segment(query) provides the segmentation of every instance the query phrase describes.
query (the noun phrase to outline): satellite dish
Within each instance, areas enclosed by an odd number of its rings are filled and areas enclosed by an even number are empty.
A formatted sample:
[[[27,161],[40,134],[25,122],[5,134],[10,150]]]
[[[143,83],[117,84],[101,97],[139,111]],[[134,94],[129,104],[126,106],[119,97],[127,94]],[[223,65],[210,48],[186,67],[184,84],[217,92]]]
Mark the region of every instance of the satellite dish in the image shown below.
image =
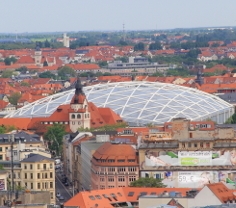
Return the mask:
[[[236,196],[236,191],[235,192],[234,190],[233,195]]]

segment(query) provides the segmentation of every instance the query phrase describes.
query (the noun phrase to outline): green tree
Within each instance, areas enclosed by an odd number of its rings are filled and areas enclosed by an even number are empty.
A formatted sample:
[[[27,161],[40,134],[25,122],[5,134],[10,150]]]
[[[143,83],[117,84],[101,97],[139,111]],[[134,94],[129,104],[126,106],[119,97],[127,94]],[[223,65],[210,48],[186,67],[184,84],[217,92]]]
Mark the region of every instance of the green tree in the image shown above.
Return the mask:
[[[134,51],[144,51],[145,47],[144,43],[140,42],[134,46]]]
[[[12,125],[10,126],[1,125],[0,128],[0,134],[2,134],[10,132],[17,129],[16,128],[16,127]]]
[[[125,122],[119,122],[121,123],[117,123],[112,125],[105,125],[100,127],[88,129],[89,128],[79,128],[78,131],[80,132],[84,132],[84,131],[88,132],[101,131],[114,131],[119,128],[124,128],[128,126]]]
[[[228,124],[236,124],[236,113],[235,113],[229,118],[228,119],[225,123]]]
[[[54,74],[49,71],[46,71],[39,74],[40,79],[41,78],[51,78],[55,79],[56,78],[55,74]]]
[[[161,43],[158,41],[154,42],[156,43],[151,43],[149,46],[149,50],[161,50],[162,48]]]
[[[26,66],[22,66],[22,67],[16,69],[16,71],[18,71],[24,74],[27,74],[25,73],[29,70],[28,69]]]
[[[44,43],[45,48],[50,48],[51,46],[50,42],[46,39]]]
[[[130,183],[130,187],[152,187],[161,188],[166,187],[162,182],[162,180],[160,179],[156,179],[152,177],[150,178],[140,178],[137,180]]]
[[[119,45],[123,46],[127,46],[128,44],[126,41],[122,40],[120,40],[119,43]]]
[[[98,63],[99,67],[102,68],[109,66],[108,65],[107,61],[101,61],[99,62]]]
[[[6,70],[2,72],[2,76],[0,77],[4,78],[8,78],[12,77],[12,76],[14,72],[9,70]]]
[[[66,66],[62,66],[64,67],[60,67],[58,70],[58,74],[61,78],[61,79],[65,80],[69,77],[75,77],[76,75],[76,74],[75,70],[70,67]]]
[[[18,60],[14,57],[8,57],[4,59],[4,60],[5,65],[11,65],[11,64],[16,62]]]
[[[44,134],[44,138],[48,143],[49,149],[52,151],[56,151],[57,155],[61,155],[62,149],[63,137],[66,133],[66,129],[65,125],[59,124],[53,124],[53,125],[48,127],[47,130],[48,131]]]
[[[21,98],[21,94],[19,92],[15,92],[11,94],[8,98],[10,103],[14,105],[17,105],[19,99]]]
[[[25,86],[29,87],[31,85],[29,83],[25,82],[21,82],[20,84],[21,86]]]

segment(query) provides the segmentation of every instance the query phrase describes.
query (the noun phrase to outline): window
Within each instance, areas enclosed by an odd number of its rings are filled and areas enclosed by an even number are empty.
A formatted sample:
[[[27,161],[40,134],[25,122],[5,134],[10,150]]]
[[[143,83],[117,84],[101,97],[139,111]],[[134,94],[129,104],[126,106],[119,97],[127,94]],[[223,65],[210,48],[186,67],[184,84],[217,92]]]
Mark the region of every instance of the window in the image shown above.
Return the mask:
[[[0,155],[0,160],[3,160],[3,155]]]
[[[125,177],[123,176],[118,176],[118,181],[120,182],[124,182],[125,181]]]
[[[194,143],[194,146],[195,148],[199,146],[198,145],[197,143]]]
[[[33,189],[33,183],[31,183],[31,189]]]
[[[128,162],[135,162],[135,160],[133,159],[128,159]]]
[[[104,177],[100,177],[100,181],[103,182],[104,182]]]
[[[115,171],[115,167],[108,167],[108,172],[114,172]]]
[[[33,169],[33,165],[31,163],[30,165],[30,169]]]
[[[136,176],[129,176],[129,182],[132,182],[136,180]]]
[[[105,186],[103,185],[99,187],[101,188],[99,189],[105,189]]]
[[[50,182],[50,188],[53,188],[53,182]]]
[[[54,173],[50,172],[50,178],[53,178],[53,174]]]
[[[17,151],[14,151],[13,154],[15,156],[17,156]]]
[[[206,148],[210,148],[210,143],[208,141],[206,144]]]
[[[182,147],[185,148],[185,143],[182,143]]]
[[[189,141],[188,146],[190,149],[191,147],[191,143]]]
[[[5,151],[9,150],[8,149],[8,147],[5,147]]]
[[[25,182],[25,186],[27,189],[27,182]]]
[[[45,171],[46,167],[46,164],[43,164],[43,168]]]
[[[49,188],[48,187],[48,183],[46,181],[45,183],[45,189]]]
[[[128,171],[131,172],[135,172],[136,171],[136,167],[128,167]]]
[[[24,168],[25,169],[27,169],[27,165],[25,163]]]
[[[113,159],[108,159],[108,162],[111,163],[115,162],[115,160]]]
[[[77,119],[81,119],[81,115],[79,114],[77,114]]]
[[[114,182],[114,177],[112,176],[108,176],[108,182]]]
[[[118,167],[118,172],[125,172],[125,167]]]
[[[47,178],[47,173],[45,173],[44,178]]]
[[[38,173],[37,176],[38,179],[40,179],[40,173]]]
[[[203,147],[203,142],[201,142],[200,145],[200,147]]]
[[[38,189],[41,189],[41,186],[40,185],[42,184],[38,183],[37,186]]]
[[[53,192],[50,192],[51,198],[52,200],[53,198]]]
[[[50,169],[54,168],[53,167],[53,164],[51,162],[50,164]]]
[[[2,147],[0,147],[0,152],[2,152]]]
[[[27,179],[27,173],[25,173],[25,179]]]
[[[122,159],[116,161],[121,162],[125,162],[125,160],[124,159],[120,160]]]
[[[30,178],[33,179],[33,173],[30,173]]]
[[[40,169],[40,164],[37,164],[37,168]]]
[[[73,119],[75,119],[75,114],[72,114],[71,117]]]

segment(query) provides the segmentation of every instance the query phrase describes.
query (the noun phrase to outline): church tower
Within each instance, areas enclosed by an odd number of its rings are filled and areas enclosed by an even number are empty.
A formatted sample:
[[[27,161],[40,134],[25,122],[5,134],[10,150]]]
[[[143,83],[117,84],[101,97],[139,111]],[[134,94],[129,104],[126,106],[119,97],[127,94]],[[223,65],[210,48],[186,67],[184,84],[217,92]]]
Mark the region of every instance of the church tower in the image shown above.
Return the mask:
[[[35,63],[37,66],[41,65],[42,56],[42,52],[38,44],[37,45],[35,49],[34,60],[35,58]]]
[[[78,78],[75,87],[75,94],[72,99],[70,104],[69,119],[70,128],[72,132],[76,132],[78,129],[79,128],[86,128],[90,129],[90,113],[88,109],[88,102],[84,93],[82,89],[83,88],[80,80],[78,76]]]

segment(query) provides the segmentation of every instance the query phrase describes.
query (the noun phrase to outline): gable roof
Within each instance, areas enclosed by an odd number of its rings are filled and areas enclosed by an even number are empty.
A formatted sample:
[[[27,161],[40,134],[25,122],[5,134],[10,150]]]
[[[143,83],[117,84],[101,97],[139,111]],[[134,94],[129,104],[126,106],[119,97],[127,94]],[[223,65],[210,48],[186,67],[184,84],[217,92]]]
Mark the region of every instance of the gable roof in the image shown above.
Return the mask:
[[[27,156],[29,157],[24,159],[20,162],[39,162],[44,160],[53,161],[55,160],[52,159],[38,154],[34,154],[32,153]]]
[[[235,190],[229,189],[221,182],[220,183],[208,184],[207,186],[219,200],[223,203],[227,203],[229,201],[236,200],[236,197]]]

